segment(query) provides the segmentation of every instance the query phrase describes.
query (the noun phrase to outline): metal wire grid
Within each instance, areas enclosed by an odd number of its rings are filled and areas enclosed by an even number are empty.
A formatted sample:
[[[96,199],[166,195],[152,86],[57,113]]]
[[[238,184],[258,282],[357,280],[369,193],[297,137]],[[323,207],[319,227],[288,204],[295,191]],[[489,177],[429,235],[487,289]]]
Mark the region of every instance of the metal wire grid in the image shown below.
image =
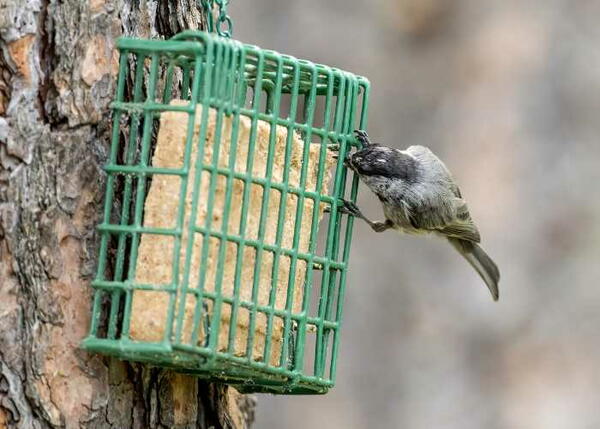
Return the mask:
[[[334,385],[345,284],[353,221],[337,212],[339,198],[356,199],[357,177],[347,187],[346,168],[338,161],[330,194],[321,194],[327,147],[338,149],[341,160],[353,144],[352,129],[366,127],[369,85],[366,79],[335,69],[201,32],[185,32],[168,41],[119,39],[120,65],[113,120],[112,143],[107,169],[107,184],[97,276],[91,285],[95,288],[90,334],[83,344],[87,349],[186,371],[211,379],[238,385],[239,390],[278,393],[323,393]],[[306,190],[309,144],[304,145],[299,187],[290,186],[288,167],[281,182],[271,181],[277,125],[288,128],[284,164],[289,167],[293,131],[300,133],[304,141],[321,140],[316,191]],[[155,343],[132,341],[129,336],[132,295],[136,289],[169,293],[164,341]],[[182,168],[160,168],[149,165],[159,115],[168,110],[188,113],[185,154]],[[135,281],[138,250],[141,234],[173,236],[172,281],[168,285],[140,284]],[[143,210],[148,182],[157,174],[181,177],[176,224],[172,229],[143,226]],[[183,249],[184,203],[191,162],[196,163],[190,219],[196,219],[199,200],[206,199],[208,214],[214,209],[217,176],[226,177],[225,204],[221,229],[213,228],[210,214],[203,225],[189,224],[187,245]],[[209,109],[203,108],[198,141],[193,139],[197,105],[213,108],[216,112],[215,149],[220,144],[223,117],[232,117],[231,150],[227,168],[219,167],[219,150],[214,150],[211,164],[203,164]],[[214,292],[205,290],[209,239],[203,239],[199,285],[189,285],[193,238],[195,234],[220,240]],[[265,178],[252,175],[258,121],[266,121],[271,128]],[[239,296],[243,250],[247,245],[257,249],[251,300],[243,300]],[[250,185],[260,185],[264,191],[257,239],[246,237]],[[246,171],[234,171],[240,116],[251,118],[251,130]],[[238,244],[233,296],[224,296],[221,290],[226,241]],[[260,305],[256,299],[264,251],[273,253],[272,285],[268,305]],[[292,248],[281,247],[287,193],[298,197]],[[281,194],[275,244],[264,243],[269,198],[272,188]],[[291,258],[285,309],[275,309],[275,293],[281,257]],[[242,308],[251,313],[245,357],[233,355],[237,328],[236,320]],[[298,251],[305,198],[314,200],[308,253]],[[262,313],[268,318],[263,357],[259,362],[253,358],[257,314]],[[307,261],[301,312],[292,311],[298,260]],[[274,318],[283,319],[283,343],[278,366],[270,363]],[[322,202],[330,206],[323,255],[317,255],[318,211]],[[224,304],[232,307],[227,351],[217,350],[221,315]],[[182,339],[185,301],[190,295],[196,300],[191,343]],[[228,231],[230,208],[233,203],[242,205],[239,235]],[[242,202],[232,202],[232,182],[237,179],[245,182]],[[209,195],[199,195],[202,171],[210,175]],[[308,353],[307,329],[315,329],[314,352]],[[199,345],[199,323],[207,323],[207,341]],[[116,188],[122,193],[120,213],[114,213]],[[171,98],[187,99],[188,105],[170,105]],[[315,315],[311,310],[311,297],[319,298]],[[315,290],[315,272],[320,273],[320,291]],[[199,145],[196,160],[190,159],[193,145]],[[125,123],[130,132],[124,139],[120,131]],[[184,265],[180,271],[180,252],[185,252]],[[207,311],[206,301],[212,302],[212,313]],[[136,65],[129,75],[131,60]]]

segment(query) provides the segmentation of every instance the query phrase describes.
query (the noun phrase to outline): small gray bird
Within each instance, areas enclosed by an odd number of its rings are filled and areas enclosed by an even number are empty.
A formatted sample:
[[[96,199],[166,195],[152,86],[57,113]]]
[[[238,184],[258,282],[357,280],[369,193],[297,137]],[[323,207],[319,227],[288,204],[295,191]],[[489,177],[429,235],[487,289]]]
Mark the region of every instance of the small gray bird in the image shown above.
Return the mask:
[[[372,221],[362,214],[355,204],[344,200],[342,210],[367,222],[375,232],[382,232],[390,228],[410,234],[433,233],[445,237],[479,274],[486,284],[495,300],[499,298],[498,285],[500,275],[497,266],[478,244],[480,240],[480,234],[469,213],[467,205],[445,164],[425,146],[411,146],[404,151],[372,143],[365,131],[355,130],[356,136],[364,148],[348,155],[344,161],[345,165],[355,171],[363,182],[377,195],[383,206],[385,221]]]

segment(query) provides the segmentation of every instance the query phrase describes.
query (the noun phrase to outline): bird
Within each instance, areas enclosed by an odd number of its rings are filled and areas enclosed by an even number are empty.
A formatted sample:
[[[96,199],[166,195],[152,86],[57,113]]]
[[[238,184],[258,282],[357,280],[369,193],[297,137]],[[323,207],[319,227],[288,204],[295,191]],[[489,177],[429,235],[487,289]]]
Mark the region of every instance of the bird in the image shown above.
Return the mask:
[[[467,261],[476,271],[486,284],[495,302],[499,297],[498,285],[500,278],[500,273],[496,264],[480,246],[481,239],[480,233],[471,216],[466,202],[446,165],[429,148],[419,145],[413,145],[404,150],[400,150],[372,142],[365,130],[355,130],[356,137],[362,148],[347,154],[344,160],[344,165],[355,172],[359,178],[379,199],[383,207],[384,221],[373,221],[366,217],[355,203],[342,198],[340,210],[364,221],[377,233],[392,229],[403,233],[414,234],[432,233],[446,239]]]

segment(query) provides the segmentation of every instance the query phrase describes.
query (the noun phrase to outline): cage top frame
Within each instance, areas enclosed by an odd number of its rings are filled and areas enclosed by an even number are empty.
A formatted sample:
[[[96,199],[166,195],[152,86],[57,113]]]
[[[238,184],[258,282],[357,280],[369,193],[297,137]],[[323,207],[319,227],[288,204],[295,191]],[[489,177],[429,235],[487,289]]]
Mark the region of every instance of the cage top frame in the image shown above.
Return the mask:
[[[239,108],[241,115],[252,116],[254,120],[262,120],[317,135],[328,144],[337,144],[342,157],[355,143],[352,134],[354,120],[358,119],[358,128],[365,128],[368,111],[369,82],[365,78],[328,66],[297,59],[291,56],[198,31],[186,31],[168,40],[119,39],[117,46],[122,53],[143,53],[155,59],[158,52],[176,63],[211,61],[208,51],[212,51],[216,45],[226,45],[237,51],[242,50],[250,54],[244,68],[245,79],[250,86],[257,84],[256,77],[261,77],[259,84],[266,93],[274,92],[279,96],[284,93],[315,96],[330,94],[339,89],[336,85],[354,85],[354,102],[361,91],[363,99],[360,115],[356,118],[355,106],[349,106],[351,112],[343,115],[345,119],[337,130],[334,126],[321,128],[301,125],[269,113],[258,113],[252,109]],[[334,329],[333,350],[330,376],[308,376],[297,370],[270,366],[266,363],[213,350],[188,350],[184,347],[173,348],[172,331],[168,328],[162,343],[139,343],[126,337],[110,338],[110,329],[114,337],[116,329],[112,320],[118,317],[118,304],[111,303],[109,327],[109,338],[100,338],[96,335],[100,322],[101,291],[111,293],[114,298],[122,293],[126,295],[125,314],[130,307],[132,291],[142,289],[129,280],[119,284],[104,280],[100,274],[106,269],[105,260],[100,260],[98,276],[92,284],[96,290],[90,334],[83,344],[86,349],[114,355],[123,358],[173,368],[213,380],[237,385],[240,390],[279,393],[325,393],[335,382],[335,371],[341,319],[341,304],[336,311],[339,315],[337,322],[326,329]],[[230,114],[232,103],[217,90],[197,88],[196,97],[193,90],[187,106],[170,106],[165,98],[158,103],[153,95],[133,103],[123,101],[127,55],[122,55],[117,92],[117,100],[111,105],[115,112],[135,112],[139,115],[158,114],[164,111],[183,111],[193,116],[197,105],[207,105]],[[113,147],[106,170],[110,178],[117,174],[180,174],[175,171],[163,171],[148,165],[121,166],[116,163],[116,142],[119,124],[116,117],[113,126]],[[346,239],[341,253],[339,301],[343,301],[343,297],[353,220],[349,217],[346,230]],[[140,234],[144,227],[137,225],[137,233],[126,226],[110,225],[110,208],[108,190],[104,221],[99,227],[101,233]],[[345,168],[337,167],[335,175],[335,188],[344,192]],[[336,223],[338,196],[328,197],[324,195],[319,198],[333,205],[330,222]],[[348,197],[355,201],[357,189],[357,179],[355,176]],[[267,102],[267,110],[279,106],[276,97]],[[332,262],[309,256],[309,262],[329,264]],[[308,318],[303,316],[299,321],[302,335]],[[156,72],[152,70],[150,76],[150,87],[156,80]],[[177,294],[180,287],[176,283],[170,292]],[[323,336],[324,320],[321,320],[319,336]],[[145,232],[164,233],[147,227]],[[187,294],[187,284],[182,292]],[[303,357],[303,349],[298,354]]]

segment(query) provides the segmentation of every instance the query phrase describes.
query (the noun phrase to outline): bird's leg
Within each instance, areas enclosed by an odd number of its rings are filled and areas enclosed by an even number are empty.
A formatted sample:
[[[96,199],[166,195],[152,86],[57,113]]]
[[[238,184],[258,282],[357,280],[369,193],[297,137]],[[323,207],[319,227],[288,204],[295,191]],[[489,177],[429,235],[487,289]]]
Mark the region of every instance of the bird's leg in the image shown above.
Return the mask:
[[[379,221],[373,221],[368,218],[363,214],[355,203],[346,200],[342,200],[343,205],[340,209],[340,211],[361,219],[368,223],[371,228],[376,232],[382,232],[392,227],[393,225],[391,221],[387,220],[385,222]]]
[[[369,146],[372,144],[366,131],[362,130],[353,130],[356,135],[356,137],[360,143],[363,147]]]
[[[374,221],[370,223],[371,228],[376,232],[383,232],[393,227],[393,223],[390,221],[386,219],[386,221],[384,222],[378,221]]]

